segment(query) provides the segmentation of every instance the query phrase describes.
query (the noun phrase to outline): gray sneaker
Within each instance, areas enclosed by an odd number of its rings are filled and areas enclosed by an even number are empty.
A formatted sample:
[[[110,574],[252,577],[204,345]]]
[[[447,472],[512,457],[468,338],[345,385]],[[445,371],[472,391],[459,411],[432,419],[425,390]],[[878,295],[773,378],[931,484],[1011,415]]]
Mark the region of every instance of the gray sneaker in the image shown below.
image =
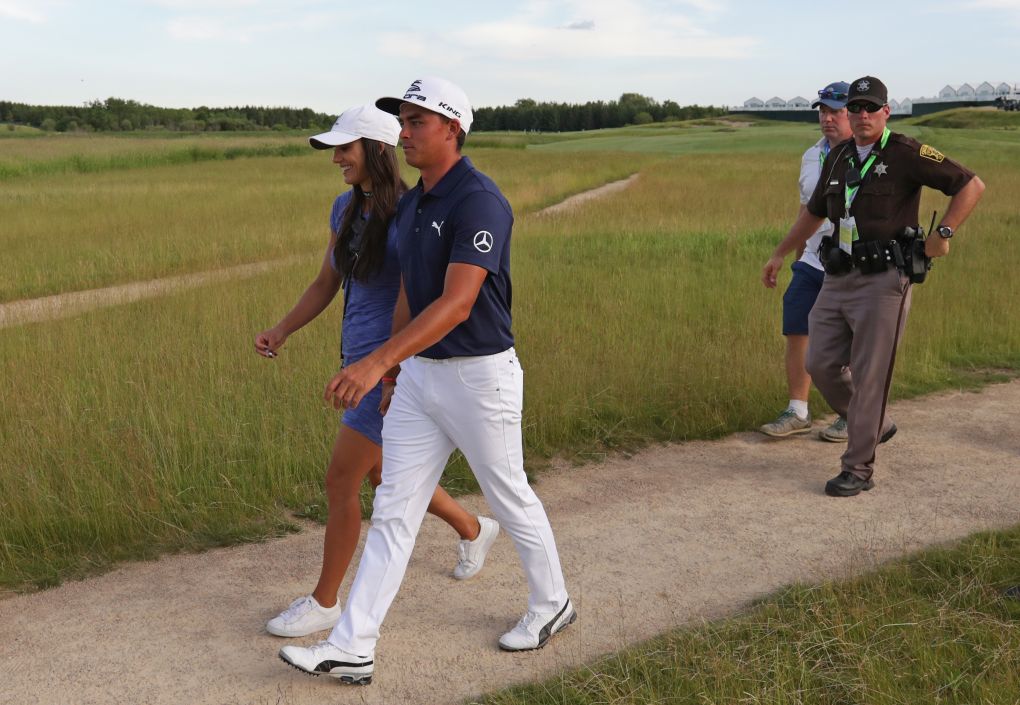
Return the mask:
[[[835,443],[846,443],[848,439],[847,422],[845,418],[840,416],[829,426],[820,432],[819,436],[823,440]]]
[[[812,422],[810,418],[799,418],[794,411],[788,408],[782,412],[776,420],[760,427],[759,431],[771,437],[787,437],[792,435],[810,433],[812,426]]]

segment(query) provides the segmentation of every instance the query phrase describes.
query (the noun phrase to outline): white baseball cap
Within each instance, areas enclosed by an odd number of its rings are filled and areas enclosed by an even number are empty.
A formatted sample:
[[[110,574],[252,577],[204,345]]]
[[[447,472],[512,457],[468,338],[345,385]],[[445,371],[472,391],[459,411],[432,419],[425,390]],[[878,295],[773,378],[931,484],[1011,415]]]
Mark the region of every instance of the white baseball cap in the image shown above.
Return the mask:
[[[398,143],[400,128],[399,122],[391,115],[372,105],[362,105],[345,110],[336,120],[330,131],[309,138],[310,145],[317,149],[328,149],[364,138],[375,140],[394,146]]]
[[[465,133],[469,133],[473,118],[472,109],[465,93],[458,86],[444,79],[435,77],[425,77],[412,82],[402,97],[383,97],[376,101],[375,105],[382,110],[393,115],[399,115],[400,105],[405,102],[420,106],[451,119],[457,119]]]

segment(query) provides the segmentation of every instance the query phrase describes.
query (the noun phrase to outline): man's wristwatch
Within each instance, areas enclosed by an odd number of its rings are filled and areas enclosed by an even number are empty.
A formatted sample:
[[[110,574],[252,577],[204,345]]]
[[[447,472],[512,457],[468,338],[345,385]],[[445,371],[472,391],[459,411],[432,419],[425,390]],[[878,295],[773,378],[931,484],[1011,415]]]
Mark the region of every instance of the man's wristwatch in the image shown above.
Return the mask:
[[[954,231],[950,226],[940,225],[936,230],[937,233],[941,238],[946,239],[952,238],[954,234]]]

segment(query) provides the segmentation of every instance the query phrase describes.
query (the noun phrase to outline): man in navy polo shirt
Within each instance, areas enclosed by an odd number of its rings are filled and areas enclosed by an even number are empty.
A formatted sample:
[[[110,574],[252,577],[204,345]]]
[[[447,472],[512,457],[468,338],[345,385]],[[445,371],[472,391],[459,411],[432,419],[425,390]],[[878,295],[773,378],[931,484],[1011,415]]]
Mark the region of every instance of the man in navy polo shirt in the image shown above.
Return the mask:
[[[459,153],[473,118],[469,102],[458,86],[437,77],[415,80],[401,98],[381,98],[375,105],[402,118],[401,142],[407,162],[421,171],[421,181],[400,200],[395,218],[402,280],[390,341],[344,370],[326,388],[326,398],[337,406],[354,407],[379,381],[400,375],[384,422],[382,484],[377,488],[372,519],[360,565],[341,618],[328,639],[309,648],[286,646],[280,652],[281,659],[308,673],[326,673],[348,683],[369,684],[374,670],[374,650],[381,624],[399,586],[429,501],[453,449],[462,450],[498,522],[512,538],[522,561],[529,585],[528,611],[515,627],[500,638],[499,647],[509,651],[534,650],[575,620],[576,614],[566,590],[552,531],[542,504],[528,484],[524,473],[521,428],[523,373],[514,350],[511,323],[510,241],[513,219],[511,208],[494,183]]]

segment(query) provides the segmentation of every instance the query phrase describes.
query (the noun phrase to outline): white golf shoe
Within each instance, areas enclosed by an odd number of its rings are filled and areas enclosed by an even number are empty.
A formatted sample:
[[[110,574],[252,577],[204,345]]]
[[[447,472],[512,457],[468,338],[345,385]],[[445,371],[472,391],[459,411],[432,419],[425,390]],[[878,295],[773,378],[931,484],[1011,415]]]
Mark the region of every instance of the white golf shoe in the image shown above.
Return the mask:
[[[539,613],[528,611],[513,629],[502,636],[499,641],[499,648],[508,651],[519,651],[537,649],[543,647],[552,636],[565,628],[576,620],[576,613],[569,598],[562,609],[556,613]]]
[[[306,673],[317,676],[325,674],[338,679],[344,683],[356,685],[367,685],[371,683],[374,669],[374,658],[371,654],[364,657],[352,654],[337,647],[328,641],[323,641],[309,647],[285,646],[278,652],[281,660]]]
[[[499,533],[499,524],[490,518],[479,516],[480,531],[478,537],[472,541],[466,540],[460,540],[458,547],[458,562],[453,572],[453,576],[459,580],[465,580],[474,577],[482,568],[488,552],[494,543]]]
[[[307,595],[297,599],[279,615],[268,622],[265,629],[271,634],[283,637],[296,637],[305,636],[320,631],[332,628],[340,618],[342,609],[339,602],[331,608],[323,608],[312,595]]]

